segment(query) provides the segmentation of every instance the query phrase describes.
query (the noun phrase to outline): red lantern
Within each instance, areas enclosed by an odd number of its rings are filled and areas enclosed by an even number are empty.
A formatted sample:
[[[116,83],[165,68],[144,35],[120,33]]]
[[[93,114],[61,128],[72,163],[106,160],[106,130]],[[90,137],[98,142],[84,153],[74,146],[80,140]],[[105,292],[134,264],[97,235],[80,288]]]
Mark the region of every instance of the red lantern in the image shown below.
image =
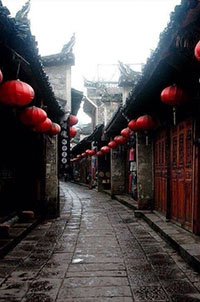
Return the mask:
[[[76,128],[72,127],[70,127],[69,132],[69,134],[70,138],[74,138],[76,136],[77,132]]]
[[[162,90],[161,95],[161,101],[166,104],[174,106],[176,105],[180,105],[183,103],[187,102],[188,98],[186,94],[181,88],[174,84],[174,85],[167,87],[166,88]]]
[[[154,128],[155,127],[155,123],[152,118],[152,117],[148,115],[144,115],[144,116],[139,117],[136,122],[138,127],[138,129],[143,130],[149,130]]]
[[[10,80],[12,81],[7,81],[3,83],[0,87],[0,101],[5,104],[12,105],[23,106],[28,104],[33,100],[34,96],[34,91],[32,87],[28,84],[19,80]]]
[[[195,58],[199,61],[200,61],[200,40],[196,45],[194,51]]]
[[[101,151],[104,153],[109,153],[110,152],[110,148],[107,146],[103,146],[102,148],[101,146]]]
[[[69,125],[72,126],[78,123],[78,118],[75,116],[74,115],[70,115],[69,118]]]
[[[0,83],[2,83],[3,79],[3,75],[1,69],[0,71]]]
[[[90,150],[90,151],[89,155],[92,156],[93,156],[97,153],[93,150]]]
[[[109,147],[113,149],[117,147],[118,145],[114,140],[112,142],[111,140],[108,144]]]
[[[104,155],[105,154],[101,151],[99,151],[95,154],[99,157],[100,157]]]
[[[127,142],[127,138],[126,138],[123,136],[116,136],[114,139],[115,142],[120,145],[123,144],[125,144]]]
[[[23,124],[33,126],[38,124],[44,122],[47,117],[47,116],[46,112],[42,109],[34,106],[24,109],[23,111],[20,115],[20,119]]]
[[[135,131],[139,130],[138,127],[136,120],[131,120],[128,124],[128,128],[129,128],[133,131]]]
[[[88,155],[89,155],[91,150],[89,149],[88,149],[84,152]]]
[[[121,135],[127,138],[130,136],[131,132],[132,131],[128,128],[126,128],[121,131]]]
[[[82,157],[86,157],[87,153],[86,155],[86,152],[85,152],[81,154]]]
[[[47,132],[51,135],[56,135],[56,134],[60,133],[61,129],[60,125],[56,123],[52,123],[50,130]]]
[[[34,129],[36,132],[47,132],[51,129],[52,125],[52,121],[48,118],[46,118],[45,121],[35,126]]]

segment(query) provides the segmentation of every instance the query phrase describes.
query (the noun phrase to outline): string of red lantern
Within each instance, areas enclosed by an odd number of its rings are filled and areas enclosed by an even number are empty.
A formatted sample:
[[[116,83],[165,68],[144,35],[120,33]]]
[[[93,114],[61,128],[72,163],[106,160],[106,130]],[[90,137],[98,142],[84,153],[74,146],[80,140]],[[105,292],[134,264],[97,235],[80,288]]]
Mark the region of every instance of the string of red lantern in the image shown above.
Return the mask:
[[[46,112],[42,109],[35,106],[34,106],[24,109],[20,114],[20,120],[23,124],[31,126],[34,126],[43,122],[44,122],[47,117],[47,116]]]
[[[77,132],[76,128],[72,127],[70,127],[69,130],[69,134],[70,138],[74,138],[76,136]]]
[[[95,154],[99,157],[101,157],[105,154],[101,151],[99,151]]]
[[[46,118],[45,121],[36,125],[35,124],[34,130],[37,132],[46,132],[50,131],[50,130],[52,126],[52,121],[48,118]]]
[[[10,80],[12,81],[7,81],[0,85],[0,101],[5,104],[9,105],[13,105],[22,106],[29,104],[33,99],[35,94],[33,88],[28,84],[19,80]]]
[[[114,140],[112,142],[111,140],[108,144],[108,146],[112,149],[116,148],[118,145]]]
[[[78,118],[74,115],[70,115],[69,118],[69,125],[72,126],[78,123]]]
[[[133,131],[138,131],[139,129],[137,124],[137,120],[135,119],[133,120],[131,120],[128,124],[128,128]]]
[[[49,129],[48,134],[52,135],[56,135],[56,134],[60,133],[61,129],[60,125],[56,123],[52,123],[50,130]]]
[[[200,40],[196,45],[194,51],[194,55],[197,60],[200,61]]]
[[[121,131],[121,135],[125,137],[125,138],[129,138],[131,133],[131,132],[130,128],[126,128],[122,130]]]
[[[179,105],[186,103],[188,101],[188,97],[185,91],[175,84],[172,85],[162,90],[160,98],[163,103],[173,106],[173,120],[175,126],[176,124],[176,106]]]
[[[0,71],[0,85],[3,81],[3,74],[1,70]]]
[[[102,146],[100,150],[104,153],[109,153],[110,152],[110,148],[107,146],[103,146],[103,148]]]
[[[138,128],[138,129],[143,130],[150,130],[154,128],[155,127],[155,123],[151,116],[147,115],[145,115],[140,117],[136,120],[136,124]]]
[[[117,136],[114,138],[114,140],[115,142],[120,145],[125,144],[127,142],[127,138],[121,135]]]

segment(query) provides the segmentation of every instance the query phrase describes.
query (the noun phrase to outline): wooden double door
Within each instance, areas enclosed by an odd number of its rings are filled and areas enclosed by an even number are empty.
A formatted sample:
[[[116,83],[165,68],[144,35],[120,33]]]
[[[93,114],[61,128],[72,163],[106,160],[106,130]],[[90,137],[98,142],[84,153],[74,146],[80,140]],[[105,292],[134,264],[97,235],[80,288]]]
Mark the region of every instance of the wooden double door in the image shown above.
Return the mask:
[[[195,192],[197,185],[197,179],[195,176],[198,156],[195,156],[194,133],[192,119],[188,119],[173,127],[169,130],[164,130],[159,133],[155,141],[155,209],[178,223],[186,229],[193,231],[193,224],[195,216],[195,212],[197,200],[197,195]]]

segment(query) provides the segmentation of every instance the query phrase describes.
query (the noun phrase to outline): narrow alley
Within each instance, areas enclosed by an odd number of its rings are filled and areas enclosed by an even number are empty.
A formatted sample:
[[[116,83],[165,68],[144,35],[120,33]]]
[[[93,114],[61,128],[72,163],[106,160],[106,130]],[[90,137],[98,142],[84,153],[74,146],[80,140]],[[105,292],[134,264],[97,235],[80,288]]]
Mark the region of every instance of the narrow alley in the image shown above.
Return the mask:
[[[61,215],[58,219],[47,220],[39,225],[30,233],[10,252],[0,262],[0,280],[1,284],[0,295],[0,302],[33,302],[96,301],[130,302],[135,301],[156,301],[193,302],[200,301],[200,276],[192,270],[174,250],[164,241],[142,220],[134,217],[133,211],[116,201],[111,199],[107,194],[98,192],[75,184],[61,182]]]

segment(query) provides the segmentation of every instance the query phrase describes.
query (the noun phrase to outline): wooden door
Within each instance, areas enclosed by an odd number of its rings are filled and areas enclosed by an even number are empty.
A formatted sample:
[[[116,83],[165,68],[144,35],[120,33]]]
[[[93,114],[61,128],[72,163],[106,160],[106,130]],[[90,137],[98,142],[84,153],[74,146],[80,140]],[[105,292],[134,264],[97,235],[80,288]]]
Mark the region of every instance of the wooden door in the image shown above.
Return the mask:
[[[184,121],[171,129],[171,137],[170,164],[170,182],[171,200],[170,205],[171,218],[179,223],[184,227],[191,230],[192,226],[192,210],[194,201],[193,176],[193,170],[194,166],[193,159],[193,133],[192,120],[190,119],[185,121]]]
[[[164,215],[166,215],[167,194],[167,132],[166,130],[162,130],[157,136],[157,137],[155,141],[155,149],[154,147],[155,153],[155,183],[155,210],[160,212]]]

